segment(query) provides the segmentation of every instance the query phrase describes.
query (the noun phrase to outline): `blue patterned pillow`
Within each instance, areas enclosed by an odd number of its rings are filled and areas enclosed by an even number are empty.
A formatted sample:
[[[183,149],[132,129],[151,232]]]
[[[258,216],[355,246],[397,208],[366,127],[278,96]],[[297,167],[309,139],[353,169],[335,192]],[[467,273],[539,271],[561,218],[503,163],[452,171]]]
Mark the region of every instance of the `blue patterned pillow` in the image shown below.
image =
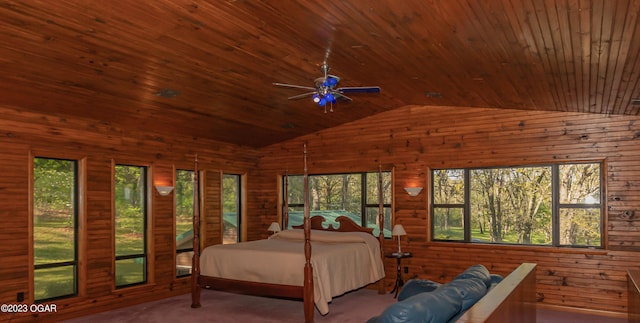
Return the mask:
[[[484,283],[487,288],[491,286],[491,276],[487,268],[479,263],[468,268],[463,272],[454,278],[454,280],[459,279],[470,278],[474,277],[480,279]]]
[[[489,288],[490,289],[494,287],[498,284],[504,279],[501,275],[495,274],[491,274],[491,284]]]
[[[441,284],[430,280],[416,279],[410,279],[401,289],[398,295],[398,301],[402,301],[414,295],[425,292],[430,292],[436,289],[441,286]]]
[[[453,288],[450,289],[440,288],[433,292],[420,293],[408,298],[403,301],[394,303],[385,309],[381,315],[368,322],[385,323],[402,323],[431,322],[446,322],[460,311],[462,302],[458,292]]]
[[[465,311],[472,306],[486,294],[488,289],[484,282],[477,278],[472,277],[468,278],[456,279],[442,286],[441,289],[452,289],[456,291],[462,299],[462,305],[461,312]]]

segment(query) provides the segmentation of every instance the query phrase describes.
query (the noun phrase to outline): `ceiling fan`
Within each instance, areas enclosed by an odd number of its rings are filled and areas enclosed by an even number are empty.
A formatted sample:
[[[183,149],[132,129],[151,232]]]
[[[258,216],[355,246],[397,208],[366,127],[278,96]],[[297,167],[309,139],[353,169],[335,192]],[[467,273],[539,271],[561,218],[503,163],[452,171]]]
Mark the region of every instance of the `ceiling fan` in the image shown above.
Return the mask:
[[[327,104],[330,107],[329,111],[333,113],[333,106],[338,100],[349,101],[353,100],[344,94],[347,93],[380,93],[380,87],[376,86],[360,87],[337,87],[340,80],[341,79],[337,76],[329,74],[329,66],[324,62],[321,67],[324,76],[314,79],[315,87],[302,86],[283,83],[272,83],[277,86],[310,90],[312,91],[290,97],[287,99],[291,100],[303,98],[310,96],[314,102],[325,109],[325,114],[327,111]]]

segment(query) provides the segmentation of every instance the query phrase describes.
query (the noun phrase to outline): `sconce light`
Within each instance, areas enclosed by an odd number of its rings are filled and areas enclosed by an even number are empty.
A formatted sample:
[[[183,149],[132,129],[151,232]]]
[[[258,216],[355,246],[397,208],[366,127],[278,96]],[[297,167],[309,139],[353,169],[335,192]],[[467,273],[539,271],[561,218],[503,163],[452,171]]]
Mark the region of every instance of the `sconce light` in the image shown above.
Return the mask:
[[[272,222],[269,227],[268,230],[269,232],[273,232],[272,236],[268,237],[270,238],[277,233],[281,231],[281,230],[280,226],[278,222]]]
[[[156,185],[155,187],[159,194],[159,195],[164,196],[166,196],[170,194],[174,188],[173,186],[164,186]]]
[[[411,196],[414,197],[418,195],[422,190],[424,188],[420,187],[404,187],[405,191]]]

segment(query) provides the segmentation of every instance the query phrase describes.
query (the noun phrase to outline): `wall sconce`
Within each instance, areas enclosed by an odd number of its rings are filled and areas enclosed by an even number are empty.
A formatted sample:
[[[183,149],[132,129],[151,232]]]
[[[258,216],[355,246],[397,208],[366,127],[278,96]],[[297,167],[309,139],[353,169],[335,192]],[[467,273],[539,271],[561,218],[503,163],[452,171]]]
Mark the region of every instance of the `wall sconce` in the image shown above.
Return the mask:
[[[422,190],[424,188],[420,187],[404,187],[405,191],[411,196],[414,197],[418,195]]]
[[[172,186],[164,186],[156,185],[155,187],[159,194],[159,195],[163,196],[167,196],[168,195],[173,191],[174,187]]]

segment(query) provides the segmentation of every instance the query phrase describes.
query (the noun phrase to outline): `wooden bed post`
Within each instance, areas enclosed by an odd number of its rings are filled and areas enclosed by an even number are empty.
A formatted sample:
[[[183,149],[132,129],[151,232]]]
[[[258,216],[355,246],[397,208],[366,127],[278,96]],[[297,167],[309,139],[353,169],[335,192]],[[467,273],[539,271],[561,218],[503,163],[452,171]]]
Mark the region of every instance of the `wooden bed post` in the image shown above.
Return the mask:
[[[381,259],[384,259],[384,213],[383,190],[382,167],[380,162],[379,169],[379,188],[378,186],[379,193],[379,213],[378,217],[379,227],[379,236],[378,236],[380,247],[380,253]],[[386,293],[385,289],[384,278],[382,278],[378,283],[378,294],[384,294]]]
[[[191,281],[192,285],[191,289],[192,293],[192,301],[191,308],[197,308],[201,307],[200,300],[200,289],[199,282],[200,268],[199,264],[200,252],[200,227],[199,190],[199,175],[197,154],[196,153],[194,168],[194,185],[193,189],[194,193],[193,198],[194,203],[193,218],[193,252]]]
[[[284,201],[282,211],[282,222],[283,220],[282,230],[287,230],[288,228],[288,217],[289,219],[288,212],[288,170],[286,170],[285,173],[285,182],[283,190],[284,192]]]
[[[304,219],[303,226],[304,234],[304,243],[305,261],[304,272],[303,295],[305,322],[308,323],[312,323],[314,314],[314,296],[313,273],[313,269],[310,261],[311,255],[310,231],[311,229],[308,186],[307,156],[306,144],[304,146],[304,192],[303,196],[304,198]]]

